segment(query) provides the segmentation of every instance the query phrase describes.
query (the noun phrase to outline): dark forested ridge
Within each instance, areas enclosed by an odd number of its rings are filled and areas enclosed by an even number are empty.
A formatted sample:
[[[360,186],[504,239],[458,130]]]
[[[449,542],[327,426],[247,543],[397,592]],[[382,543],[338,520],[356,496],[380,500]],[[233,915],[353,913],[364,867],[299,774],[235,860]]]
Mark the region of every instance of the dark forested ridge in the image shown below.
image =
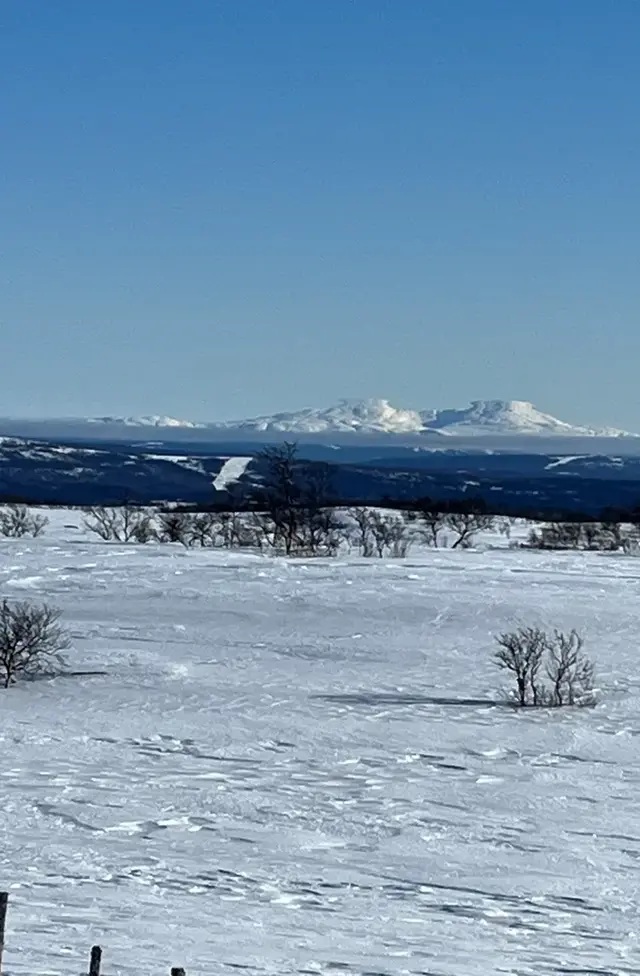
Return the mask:
[[[370,447],[341,450],[315,444],[298,446],[299,462],[310,469],[319,464],[330,471],[331,501],[336,504],[409,504],[425,497],[447,504],[468,500],[481,501],[486,510],[510,514],[575,515],[599,516],[607,507],[628,512],[640,505],[640,458],[590,454],[580,455],[450,450],[420,451]],[[264,465],[260,452],[263,445],[246,442],[190,446],[168,442],[155,445],[130,443],[55,443],[3,437],[0,441],[0,497],[46,504],[119,504],[126,500],[140,505],[165,502],[221,506],[244,504],[262,478]],[[243,456],[248,459],[238,475],[228,478],[223,474],[230,457]]]

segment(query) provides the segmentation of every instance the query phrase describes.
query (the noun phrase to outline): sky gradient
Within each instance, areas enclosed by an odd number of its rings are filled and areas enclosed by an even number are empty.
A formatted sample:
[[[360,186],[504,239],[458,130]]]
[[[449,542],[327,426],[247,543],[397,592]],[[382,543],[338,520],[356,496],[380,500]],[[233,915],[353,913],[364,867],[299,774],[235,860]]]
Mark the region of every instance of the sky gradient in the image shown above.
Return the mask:
[[[632,0],[156,0],[1,0],[0,13],[0,334],[3,357],[0,416],[45,416],[158,413],[206,421],[329,404],[340,397],[387,397],[398,406],[463,406],[469,399],[525,399],[570,421],[640,429],[638,363],[640,359],[640,2]]]

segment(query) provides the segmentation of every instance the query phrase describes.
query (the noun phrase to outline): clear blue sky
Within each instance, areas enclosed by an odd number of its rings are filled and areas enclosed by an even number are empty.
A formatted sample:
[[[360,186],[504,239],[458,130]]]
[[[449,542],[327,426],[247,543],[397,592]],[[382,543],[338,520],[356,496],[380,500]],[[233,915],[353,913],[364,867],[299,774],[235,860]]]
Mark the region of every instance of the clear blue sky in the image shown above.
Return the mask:
[[[474,398],[522,398],[570,420],[640,428],[640,6],[638,0],[96,0],[3,0],[0,4],[0,415],[89,415],[109,413],[164,413],[195,419],[219,419],[329,403],[342,396],[385,396],[401,406],[459,406]]]

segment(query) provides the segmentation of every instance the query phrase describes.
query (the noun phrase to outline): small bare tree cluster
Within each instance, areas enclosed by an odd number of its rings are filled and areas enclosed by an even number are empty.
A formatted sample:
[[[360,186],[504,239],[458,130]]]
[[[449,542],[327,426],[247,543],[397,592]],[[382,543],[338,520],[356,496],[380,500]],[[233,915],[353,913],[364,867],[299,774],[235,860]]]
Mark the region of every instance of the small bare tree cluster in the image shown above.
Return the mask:
[[[8,504],[0,509],[0,535],[8,538],[37,537],[42,535],[49,521],[46,517],[36,512],[31,511],[28,506],[19,504]]]
[[[590,706],[595,704],[594,665],[583,653],[583,640],[575,630],[565,633],[557,630],[551,635],[539,628],[523,627],[515,631],[503,633],[497,637],[498,649],[494,654],[494,661],[497,667],[508,672],[513,676],[515,687],[511,697],[519,707],[535,707]]]
[[[199,513],[182,513],[183,527],[181,542],[187,547],[213,547],[229,549],[258,547],[257,537],[247,520],[247,516],[241,513],[233,512],[201,512]]]
[[[160,512],[129,505],[116,508],[96,506],[87,510],[85,526],[105,541],[146,543],[152,541],[181,544],[187,548],[251,548],[276,555],[330,557],[346,549],[355,550],[365,557],[404,558],[414,544],[419,541],[435,547],[449,543],[452,549],[472,546],[477,532],[494,527],[497,519],[484,513],[472,512],[383,511],[375,508],[357,507],[342,511],[332,505],[328,466],[319,464],[309,465],[299,462],[294,444],[266,450],[262,457],[266,470],[263,480],[243,509],[238,511],[188,511],[172,510]]]
[[[403,558],[407,556],[413,541],[410,531],[410,520],[402,513],[389,513],[363,507],[355,507],[346,512],[352,524],[348,533],[348,541],[363,557],[394,558]]]
[[[551,522],[531,529],[525,547],[535,549],[557,551],[562,550],[619,551],[631,552],[636,550],[640,544],[640,527],[633,525],[626,526],[618,522],[590,521],[588,522]]]
[[[493,529],[495,525],[495,516],[476,512],[451,512],[446,514],[446,526],[456,535],[450,548],[469,548],[473,546],[476,536],[479,532]]]
[[[6,689],[21,678],[33,678],[54,670],[62,665],[61,652],[69,647],[69,634],[59,625],[60,611],[44,604],[40,606],[25,602],[11,603],[5,599],[0,602],[0,683]]]
[[[177,511],[159,512],[157,533],[158,541],[168,543],[181,543],[186,546],[190,543],[192,515],[190,513]]]
[[[427,500],[417,504],[414,515],[422,529],[422,540],[433,549],[449,546],[453,549],[472,547],[479,532],[498,528],[504,534],[506,524],[508,532],[508,521],[472,508],[467,511],[451,509],[443,511],[431,505]]]
[[[100,537],[103,541],[113,541],[122,543],[135,542],[143,544],[151,541],[157,537],[151,514],[142,508],[126,504],[119,507],[91,506],[88,510],[84,521],[85,527]]]

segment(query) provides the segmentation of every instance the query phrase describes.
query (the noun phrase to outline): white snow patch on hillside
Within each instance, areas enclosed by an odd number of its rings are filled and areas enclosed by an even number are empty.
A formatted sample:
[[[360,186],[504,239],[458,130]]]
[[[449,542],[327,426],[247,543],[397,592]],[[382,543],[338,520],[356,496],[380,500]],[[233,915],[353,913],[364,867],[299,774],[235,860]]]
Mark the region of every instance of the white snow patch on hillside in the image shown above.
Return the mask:
[[[238,481],[243,475],[252,459],[252,457],[239,457],[228,458],[224,463],[220,471],[212,483],[215,490],[227,490],[228,486]]]

